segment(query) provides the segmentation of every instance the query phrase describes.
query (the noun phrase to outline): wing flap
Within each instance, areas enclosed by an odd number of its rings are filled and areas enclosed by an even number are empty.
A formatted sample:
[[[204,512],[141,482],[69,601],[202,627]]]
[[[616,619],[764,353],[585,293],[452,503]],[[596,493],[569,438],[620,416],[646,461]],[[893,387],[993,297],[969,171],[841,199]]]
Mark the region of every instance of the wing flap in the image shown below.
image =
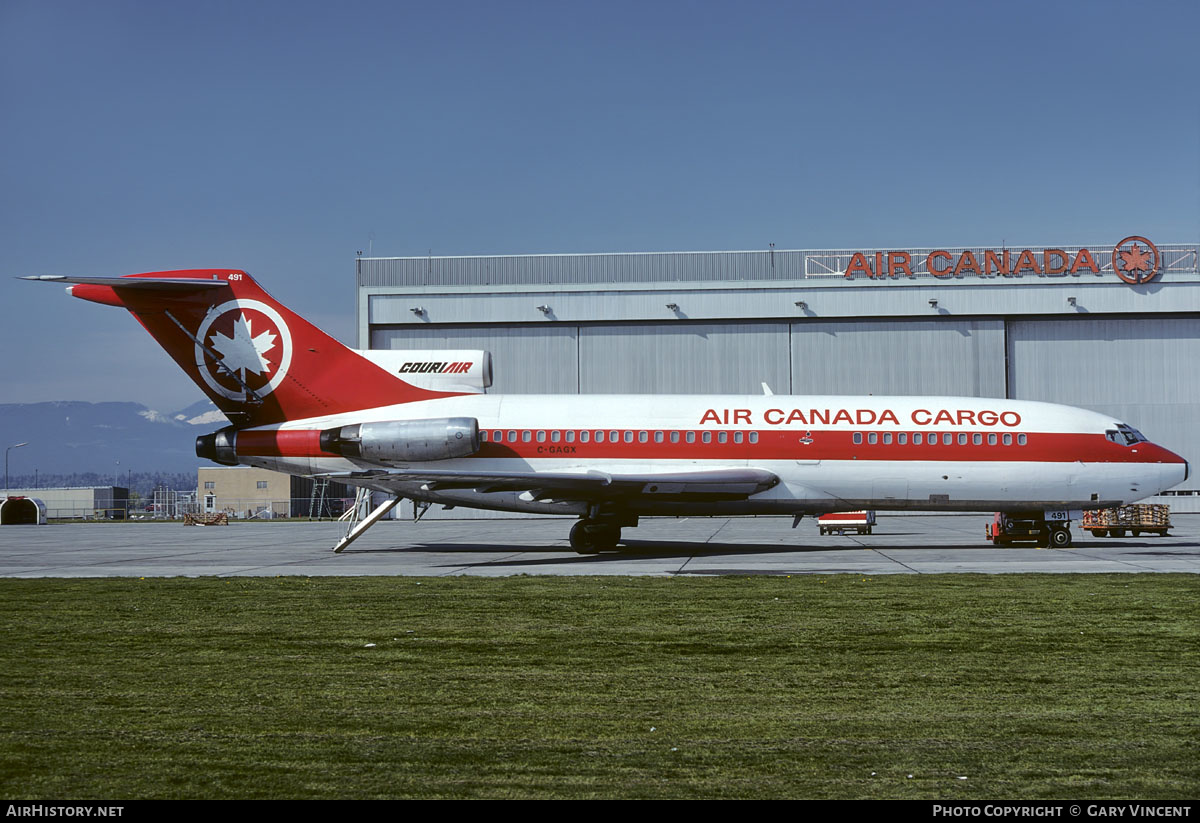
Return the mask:
[[[665,497],[708,497],[728,499],[742,499],[774,487],[780,479],[769,471],[752,468],[714,468],[695,472],[650,473],[560,472],[490,472],[419,470],[402,470],[383,473],[371,472],[369,476],[342,474],[326,476],[354,484],[357,478],[365,485],[386,487],[418,483],[428,491],[471,490],[480,493],[513,492],[534,492],[537,498],[572,499],[601,499],[645,495]]]

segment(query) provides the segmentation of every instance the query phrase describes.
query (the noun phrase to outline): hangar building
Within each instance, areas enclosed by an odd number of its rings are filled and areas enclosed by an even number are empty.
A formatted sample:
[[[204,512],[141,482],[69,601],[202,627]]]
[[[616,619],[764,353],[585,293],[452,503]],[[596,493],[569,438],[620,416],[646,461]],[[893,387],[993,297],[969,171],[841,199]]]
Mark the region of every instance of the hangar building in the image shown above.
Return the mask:
[[[26,489],[13,488],[6,490],[6,496],[23,497],[40,500],[46,505],[46,517],[53,519],[96,519],[125,520],[129,511],[129,488],[113,486],[84,486],[80,487],[46,487]]]
[[[1138,428],[1149,437],[1200,466],[1200,245],[1115,237],[1092,245],[823,250],[783,250],[356,259],[358,348],[385,349],[483,349],[493,353],[493,393],[690,393],[761,394],[764,382],[775,394],[957,395],[1050,401],[1106,412]],[[1177,511],[1200,511],[1200,471],[1161,499]]]

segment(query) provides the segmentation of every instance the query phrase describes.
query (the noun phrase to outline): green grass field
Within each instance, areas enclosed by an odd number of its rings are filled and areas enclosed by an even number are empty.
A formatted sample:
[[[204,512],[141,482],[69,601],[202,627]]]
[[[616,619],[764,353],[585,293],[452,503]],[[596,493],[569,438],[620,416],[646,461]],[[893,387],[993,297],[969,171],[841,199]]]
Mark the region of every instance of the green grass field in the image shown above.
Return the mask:
[[[0,795],[13,799],[486,797],[1092,799],[1185,799],[1200,796],[1200,575],[849,576],[824,577],[628,578],[356,578],[0,580]]]

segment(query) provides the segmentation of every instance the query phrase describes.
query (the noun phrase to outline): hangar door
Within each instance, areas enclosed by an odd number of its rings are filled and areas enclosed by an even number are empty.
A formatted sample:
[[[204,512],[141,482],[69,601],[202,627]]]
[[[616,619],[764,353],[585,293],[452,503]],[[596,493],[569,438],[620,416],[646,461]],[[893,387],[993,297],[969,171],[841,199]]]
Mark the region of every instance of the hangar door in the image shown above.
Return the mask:
[[[1141,430],[1146,436],[1195,463],[1200,460],[1200,429],[1195,425],[1200,407],[1200,381],[1195,380],[1196,364],[1200,362],[1200,318],[1192,317],[1144,317],[1017,320],[1010,322],[1008,346],[1011,396],[1018,399],[1056,402],[1108,413]],[[1178,489],[1200,488],[1193,476]]]
[[[809,321],[792,324],[793,394],[899,395],[927,395],[993,397],[1005,397],[1004,358],[1004,326],[1001,320],[962,320],[948,318],[935,320],[867,321]]]
[[[930,395],[1005,397],[1004,328],[1001,320],[939,320],[868,321],[607,323],[550,325],[498,324],[471,327],[413,326],[376,327],[370,334],[370,347],[397,349],[482,349],[492,352],[494,373],[493,393],[639,393],[760,394],[763,381],[777,394]]]
[[[675,323],[584,325],[579,330],[580,377],[582,393],[689,394],[762,394],[762,383],[766,382],[774,392],[784,394],[790,391],[788,351],[788,326],[784,323]]]

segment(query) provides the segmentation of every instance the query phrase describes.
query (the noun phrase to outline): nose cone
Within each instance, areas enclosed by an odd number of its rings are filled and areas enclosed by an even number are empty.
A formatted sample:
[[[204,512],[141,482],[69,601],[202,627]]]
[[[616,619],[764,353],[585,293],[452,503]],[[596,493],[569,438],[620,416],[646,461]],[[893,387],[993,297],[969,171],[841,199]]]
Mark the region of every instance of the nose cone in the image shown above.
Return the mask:
[[[1160,491],[1168,489],[1185,482],[1190,477],[1190,465],[1184,458],[1164,448],[1155,446],[1159,453],[1158,459],[1161,466],[1161,474]]]

